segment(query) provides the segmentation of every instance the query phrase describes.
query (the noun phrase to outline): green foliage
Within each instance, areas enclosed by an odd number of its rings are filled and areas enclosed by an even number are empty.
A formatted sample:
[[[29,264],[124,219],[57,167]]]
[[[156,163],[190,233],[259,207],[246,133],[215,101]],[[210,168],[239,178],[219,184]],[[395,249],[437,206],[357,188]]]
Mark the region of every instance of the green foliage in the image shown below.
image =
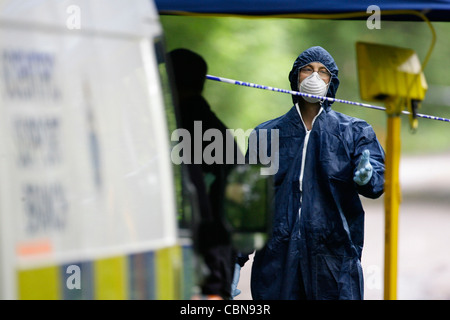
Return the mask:
[[[382,16],[381,29],[368,29],[365,20],[354,21],[259,18],[160,16],[165,33],[166,49],[170,50],[180,47],[188,48],[202,55],[208,63],[208,74],[290,90],[288,75],[296,56],[304,50],[315,45],[320,45],[332,54],[339,68],[340,86],[336,97],[346,100],[366,102],[360,99],[358,83],[355,42],[364,41],[410,48],[416,51],[422,62],[431,44],[431,31],[424,22],[404,22],[384,21]],[[290,95],[211,81],[207,81],[204,94],[215,112],[229,128],[249,129],[266,120],[282,115],[292,107],[292,100]],[[450,23],[433,23],[436,30],[437,40],[432,56],[425,70],[425,75],[430,88],[419,112],[446,118],[450,118],[450,74],[447,66],[450,55]],[[402,151],[406,153],[429,152],[442,152],[450,149],[450,123],[419,118],[419,128],[415,134],[410,133],[408,117],[404,116],[402,128]],[[367,120],[373,126],[383,144],[386,133],[386,114],[380,111],[348,105],[335,103],[332,107],[337,111]],[[438,95],[434,87],[441,88]]]

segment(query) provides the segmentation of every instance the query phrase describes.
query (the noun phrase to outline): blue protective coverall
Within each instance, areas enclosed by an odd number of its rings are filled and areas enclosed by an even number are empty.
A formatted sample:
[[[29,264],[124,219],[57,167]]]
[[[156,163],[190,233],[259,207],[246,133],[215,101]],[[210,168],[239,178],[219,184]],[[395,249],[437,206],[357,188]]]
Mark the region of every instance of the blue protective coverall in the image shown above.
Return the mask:
[[[259,134],[261,129],[267,129],[267,150],[271,150],[270,129],[279,129],[279,167],[274,179],[274,215],[271,235],[265,247],[255,253],[252,269],[251,286],[253,299],[363,299],[363,274],[361,263],[364,235],[364,212],[359,195],[374,199],[382,196],[384,183],[384,152],[371,126],[365,121],[342,114],[331,109],[331,102],[325,101],[322,105],[323,109],[316,118],[308,137],[306,129],[295,104],[285,115],[261,124],[255,128],[255,134]],[[331,55],[322,47],[312,47],[299,55],[289,76],[292,89],[298,91],[298,74],[300,67],[312,62],[321,62],[331,72],[332,76],[327,96],[334,97],[339,84],[338,69]],[[370,162],[373,167],[373,176],[366,185],[360,186],[352,180],[361,155],[366,148],[370,151]],[[294,103],[303,97],[293,96]],[[301,171],[303,176],[300,183]]]

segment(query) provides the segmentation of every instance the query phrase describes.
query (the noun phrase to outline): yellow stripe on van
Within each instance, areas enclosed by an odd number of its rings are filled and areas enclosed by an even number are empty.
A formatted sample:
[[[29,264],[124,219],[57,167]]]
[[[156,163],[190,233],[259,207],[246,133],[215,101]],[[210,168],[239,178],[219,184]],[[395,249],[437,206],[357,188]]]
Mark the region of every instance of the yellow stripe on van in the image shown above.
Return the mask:
[[[20,300],[56,300],[61,299],[59,269],[57,266],[26,270],[18,270],[18,296]]]
[[[181,277],[182,252],[180,246],[174,246],[155,251],[156,275],[157,282],[156,287],[156,298],[159,300],[179,300],[181,297],[182,275]]]
[[[96,300],[124,300],[128,299],[127,292],[127,263],[126,256],[107,258],[94,261],[95,297]]]

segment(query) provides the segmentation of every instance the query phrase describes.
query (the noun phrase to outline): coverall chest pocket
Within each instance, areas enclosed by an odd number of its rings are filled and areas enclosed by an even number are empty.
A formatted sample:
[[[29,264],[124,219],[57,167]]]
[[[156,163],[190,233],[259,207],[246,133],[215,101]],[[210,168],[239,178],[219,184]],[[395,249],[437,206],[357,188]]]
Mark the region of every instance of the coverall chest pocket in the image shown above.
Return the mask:
[[[320,153],[319,157],[322,164],[323,173],[325,174],[326,178],[331,178],[344,181],[352,180],[352,169],[351,160],[347,150],[348,150],[344,140],[341,137],[327,133],[323,133],[321,136]]]

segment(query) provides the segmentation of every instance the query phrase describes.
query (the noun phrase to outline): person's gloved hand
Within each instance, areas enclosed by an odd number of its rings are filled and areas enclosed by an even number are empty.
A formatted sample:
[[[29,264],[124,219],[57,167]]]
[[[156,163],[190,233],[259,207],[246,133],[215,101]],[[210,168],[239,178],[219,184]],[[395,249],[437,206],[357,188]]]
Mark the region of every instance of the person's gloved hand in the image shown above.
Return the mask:
[[[372,166],[370,163],[370,151],[367,149],[365,149],[362,154],[360,158],[360,162],[359,163],[353,179],[358,185],[362,186],[368,183],[372,176],[373,170]]]
[[[239,282],[241,266],[237,263],[235,265],[232,283],[231,287],[231,291],[232,299],[241,293],[241,290],[237,289],[238,282]]]

